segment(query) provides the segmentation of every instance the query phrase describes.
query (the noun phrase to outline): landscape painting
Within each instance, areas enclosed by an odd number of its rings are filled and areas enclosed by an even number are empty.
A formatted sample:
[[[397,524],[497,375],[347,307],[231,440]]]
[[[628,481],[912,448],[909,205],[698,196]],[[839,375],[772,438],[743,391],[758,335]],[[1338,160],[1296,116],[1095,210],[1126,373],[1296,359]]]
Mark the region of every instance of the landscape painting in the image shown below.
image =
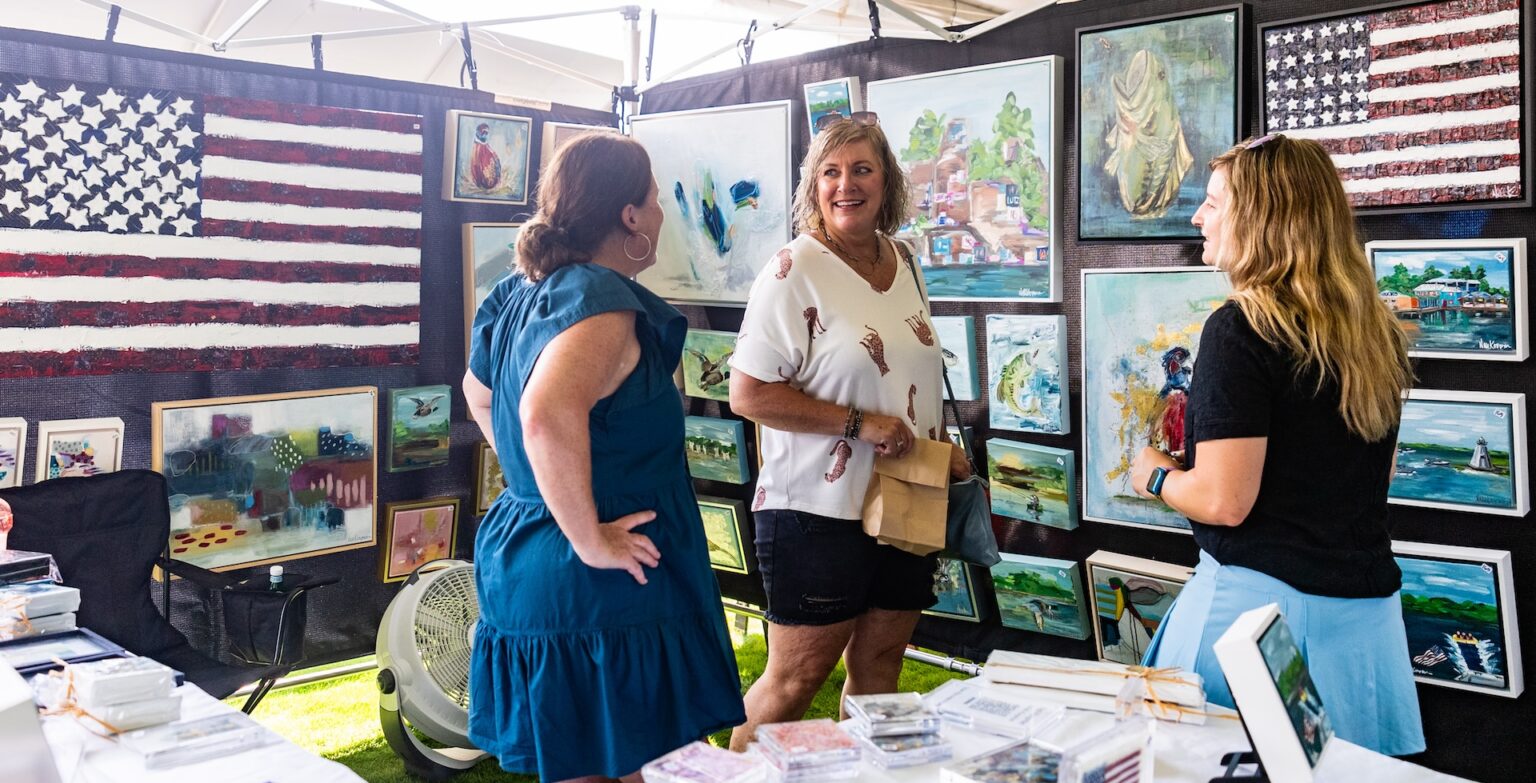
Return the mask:
[[[918,250],[929,294],[936,299],[1060,301],[1060,213],[1062,134],[1062,57],[1048,56],[872,82],[867,87],[869,108],[877,113],[909,181],[912,211],[896,234]]]
[[[121,417],[44,421],[38,423],[35,481],[39,482],[55,478],[89,476],[115,472],[121,467],[125,425]]]
[[[1320,694],[1310,675],[1305,656],[1299,648],[1283,615],[1278,615],[1257,641],[1257,646],[1277,690],[1296,737],[1307,758],[1309,765],[1315,767],[1327,743],[1333,737],[1333,731]]]
[[[389,504],[386,508],[387,526],[381,580],[385,582],[403,581],[419,567],[434,560],[454,557],[459,501],[453,498],[434,498],[426,500]]]
[[[637,116],[631,119],[631,134],[649,153],[665,218],[653,266],[639,274],[638,281],[660,296],[672,301],[743,305],[760,268],[790,240],[791,181],[791,101],[772,102]]]
[[[990,314],[986,316],[989,412],[991,428],[1064,435],[1070,431],[1066,377],[1066,316]]]
[[[387,468],[389,472],[399,472],[445,465],[449,462],[451,391],[447,384],[396,389],[389,390],[390,431],[388,449],[389,457]]]
[[[1208,173],[1205,164],[1241,139],[1242,69],[1247,54],[1242,50],[1243,6],[1228,6],[1185,15],[1132,21],[1078,30],[1079,240],[1140,241],[1195,240],[1201,236],[1190,221],[1204,198]]]
[[[1184,451],[1184,412],[1196,364],[1200,334],[1207,317],[1225,301],[1231,289],[1224,273],[1207,268],[1149,268],[1139,269],[1084,270],[1082,319],[1083,425],[1083,519],[1187,532],[1189,521],[1159,501],[1140,498],[1130,484],[1130,464],[1138,452],[1148,444],[1173,453]]]
[[[991,575],[1002,624],[1007,627],[1078,639],[1086,639],[1090,632],[1080,572],[1075,562],[1041,557],[1003,553],[1001,562],[991,567]]]
[[[730,368],[728,362],[734,352],[737,336],[735,332],[689,329],[686,335],[681,365],[684,381],[684,393],[689,396],[725,402],[729,402],[729,386]]]
[[[818,132],[818,124],[822,117],[833,115],[848,117],[854,112],[863,110],[863,103],[858,76],[837,79],[804,85],[804,96],[810,132],[813,138]]]
[[[463,277],[464,283],[465,333],[466,356],[469,350],[471,325],[480,307],[498,283],[511,275],[516,263],[516,246],[522,223],[468,223],[463,225],[462,236],[464,263]]]
[[[1389,502],[1445,509],[1517,516],[1524,516],[1529,510],[1529,489],[1526,464],[1524,395],[1414,389],[1403,407],[1398,437],[1395,469],[1388,492]]]
[[[529,200],[529,166],[531,154],[531,122],[530,118],[453,110],[448,111],[443,177],[443,198],[454,201],[488,202],[506,205],[526,205]]]
[[[690,474],[694,478],[745,485],[750,479],[750,471],[746,455],[744,426],[742,421],[698,416],[686,416],[685,421],[685,452]]]
[[[1139,666],[1160,624],[1184,585],[1193,574],[1193,569],[1143,558],[1098,550],[1086,562],[1096,613],[1095,637],[1100,660]]]
[[[1425,683],[1516,698],[1524,689],[1510,552],[1410,542],[1393,542],[1393,549],[1402,574],[1401,600],[1410,656],[1416,680]]]
[[[1529,355],[1526,297],[1526,239],[1505,239],[1376,241],[1366,245],[1381,299],[1391,309],[1410,338],[1409,354],[1416,357],[1485,360],[1522,361]]]
[[[0,418],[0,489],[20,486],[25,462],[25,454],[28,426],[25,418]]]
[[[975,401],[979,395],[979,380],[974,321],[971,316],[931,316],[931,322],[940,344],[946,374],[953,390],[954,399],[958,401]]]
[[[506,488],[505,476],[500,465],[498,457],[490,443],[481,441],[477,455],[475,469],[475,498],[477,515],[483,515],[488,512],[493,502]]]
[[[703,523],[711,566],[717,570],[743,574],[751,573],[755,563],[747,550],[751,535],[746,524],[747,515],[746,506],[742,501],[717,497],[699,496],[697,501]]]
[[[975,622],[981,621],[980,605],[969,566],[963,560],[939,558],[934,580],[934,591],[938,601],[934,606],[922,611],[926,615]]]
[[[1072,451],[993,438],[986,442],[988,476],[990,480],[991,509],[994,514],[1067,530],[1078,528],[1074,455]]]
[[[152,412],[153,468],[167,478],[171,519],[170,553],[174,558],[213,570],[243,567],[374,545],[375,524],[377,389],[369,386],[276,394],[154,403]]]

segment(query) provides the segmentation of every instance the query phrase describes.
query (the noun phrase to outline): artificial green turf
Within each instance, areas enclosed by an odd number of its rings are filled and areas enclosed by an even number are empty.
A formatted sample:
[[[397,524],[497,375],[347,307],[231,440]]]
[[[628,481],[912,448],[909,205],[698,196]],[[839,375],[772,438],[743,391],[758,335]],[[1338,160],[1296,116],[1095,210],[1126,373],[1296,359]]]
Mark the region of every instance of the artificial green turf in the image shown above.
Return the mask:
[[[402,783],[417,780],[406,773],[400,759],[384,741],[378,717],[378,693],[374,683],[375,672],[370,671],[272,693],[257,707],[254,718],[305,749],[345,765],[371,783]],[[748,635],[735,647],[744,691],[761,676],[766,662],[766,646],[761,635]],[[902,691],[928,692],[948,679],[963,676],[919,663],[906,661],[899,685]],[[841,663],[814,699],[806,718],[837,717],[840,691],[845,677]],[[530,776],[503,773],[493,760],[488,760],[453,779],[464,783],[534,781]],[[712,742],[723,745],[730,732],[724,731],[710,738]],[[228,702],[238,709],[244,699],[232,698]]]

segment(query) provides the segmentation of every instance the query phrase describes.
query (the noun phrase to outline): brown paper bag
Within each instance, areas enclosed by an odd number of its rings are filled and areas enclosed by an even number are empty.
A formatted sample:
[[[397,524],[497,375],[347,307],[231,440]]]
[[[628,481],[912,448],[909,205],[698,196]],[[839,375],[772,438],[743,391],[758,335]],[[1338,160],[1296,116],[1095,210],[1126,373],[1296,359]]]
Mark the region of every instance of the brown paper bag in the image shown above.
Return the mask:
[[[931,440],[918,440],[911,451],[901,459],[875,456],[874,471],[864,502],[862,529],[882,542],[917,555],[926,555],[943,549],[946,541],[949,468],[952,447],[950,443]]]

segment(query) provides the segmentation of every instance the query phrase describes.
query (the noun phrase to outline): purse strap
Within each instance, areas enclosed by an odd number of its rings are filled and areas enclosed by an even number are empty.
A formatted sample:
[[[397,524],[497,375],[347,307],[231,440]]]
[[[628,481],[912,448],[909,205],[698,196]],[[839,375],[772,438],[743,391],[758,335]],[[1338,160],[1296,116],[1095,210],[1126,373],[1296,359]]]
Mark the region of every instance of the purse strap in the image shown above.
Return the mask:
[[[943,377],[945,394],[942,407],[946,408],[953,417],[961,440],[962,449],[974,475],[977,471],[974,449],[971,438],[967,435],[966,426],[962,423],[954,397],[952,385],[945,366],[941,360],[940,366]],[[899,250],[911,273],[920,298],[932,318],[931,307],[918,274],[916,263],[905,243],[893,239],[892,241]]]

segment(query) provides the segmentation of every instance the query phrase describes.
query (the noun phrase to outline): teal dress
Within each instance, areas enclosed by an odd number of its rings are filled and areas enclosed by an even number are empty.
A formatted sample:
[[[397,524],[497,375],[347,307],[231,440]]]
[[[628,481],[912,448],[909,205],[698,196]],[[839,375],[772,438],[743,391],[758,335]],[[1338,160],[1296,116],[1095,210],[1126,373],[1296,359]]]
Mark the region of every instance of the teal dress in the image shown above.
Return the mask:
[[[499,283],[481,307],[472,326],[471,372],[493,391],[492,416],[496,445],[507,485],[480,524],[475,541],[476,581],[481,614],[473,643],[470,683],[469,737],[478,747],[496,754],[503,768],[553,781],[595,774],[617,778],[686,743],[745,721],[739,678],[684,453],[682,405],[671,377],[679,362],[687,323],[678,311],[639,285],[602,266],[579,264],[559,269],[534,285],[518,274]],[[523,445],[518,404],[535,361],[550,340],[580,320],[610,311],[634,311],[641,356],[634,372],[590,413],[593,491],[599,519],[607,522],[636,511],[655,510],[657,518],[635,530],[650,537],[661,553],[659,567],[647,570],[648,585],[640,585],[624,570],[597,570],[582,563],[543,502]]]

